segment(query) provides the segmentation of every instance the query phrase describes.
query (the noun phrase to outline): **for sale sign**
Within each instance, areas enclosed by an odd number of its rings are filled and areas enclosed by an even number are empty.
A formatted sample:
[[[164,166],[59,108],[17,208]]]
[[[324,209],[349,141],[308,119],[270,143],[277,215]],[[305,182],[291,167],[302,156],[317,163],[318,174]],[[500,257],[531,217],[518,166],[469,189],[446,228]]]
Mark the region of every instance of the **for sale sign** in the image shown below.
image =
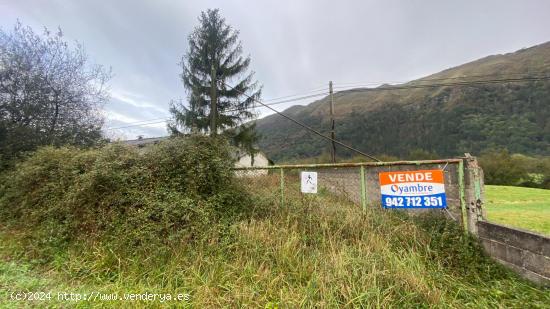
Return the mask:
[[[379,174],[382,204],[384,208],[441,208],[446,208],[446,197],[444,183],[444,174],[442,170],[418,170],[415,171],[383,172]]]

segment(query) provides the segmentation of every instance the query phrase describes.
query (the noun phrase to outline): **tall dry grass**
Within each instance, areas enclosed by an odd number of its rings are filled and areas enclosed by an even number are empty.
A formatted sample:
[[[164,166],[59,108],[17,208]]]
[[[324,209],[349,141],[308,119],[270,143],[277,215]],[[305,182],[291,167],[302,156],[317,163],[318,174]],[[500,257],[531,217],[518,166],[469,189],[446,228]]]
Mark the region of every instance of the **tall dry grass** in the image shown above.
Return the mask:
[[[100,241],[73,243],[66,249],[58,251],[46,264],[37,264],[25,257],[25,249],[18,244],[19,232],[2,229],[1,255],[4,260],[29,262],[31,271],[23,273],[48,279],[42,283],[32,283],[52,289],[72,288],[84,291],[95,290],[106,293],[149,292],[190,293],[192,300],[184,305],[197,308],[242,307],[284,308],[329,308],[346,307],[385,308],[438,307],[442,308],[487,307],[516,308],[537,307],[544,308],[550,301],[548,291],[525,282],[483,256],[474,240],[464,236],[459,228],[437,216],[412,220],[401,214],[372,209],[365,213],[356,205],[322,190],[316,195],[303,195],[298,192],[297,177],[287,177],[284,206],[279,204],[279,176],[269,175],[264,177],[237,179],[251,196],[254,202],[244,218],[211,226],[206,238],[191,242],[185,239],[176,239],[163,246],[157,245],[125,248]],[[83,307],[91,306],[118,307],[120,303],[79,303]],[[163,307],[168,304],[137,302],[132,307]],[[21,282],[9,277],[23,287],[28,280]]]

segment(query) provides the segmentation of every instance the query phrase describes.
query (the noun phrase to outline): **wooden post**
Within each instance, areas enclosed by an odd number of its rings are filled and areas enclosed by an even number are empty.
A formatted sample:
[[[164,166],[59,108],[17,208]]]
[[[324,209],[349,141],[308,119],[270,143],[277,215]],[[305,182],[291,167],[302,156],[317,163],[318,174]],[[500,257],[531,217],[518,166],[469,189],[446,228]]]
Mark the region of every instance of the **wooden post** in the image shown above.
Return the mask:
[[[336,148],[334,140],[335,140],[335,129],[334,110],[333,89],[333,85],[332,81],[329,81],[329,85],[330,105],[330,109],[331,129],[331,140],[332,138],[331,145],[331,158],[333,163],[337,162],[336,161]]]
[[[361,200],[361,204],[364,212],[366,212],[367,208],[366,199],[366,191],[365,172],[365,168],[366,167],[362,166],[360,168],[360,180]]]
[[[460,202],[462,217],[462,222],[464,230],[464,231],[467,235],[468,230],[469,230],[468,226],[468,222],[466,206],[465,195],[465,191],[464,170],[464,163],[462,159],[459,163],[458,169],[459,193]]]
[[[282,168],[280,168],[280,200],[281,208],[284,204],[284,169]]]

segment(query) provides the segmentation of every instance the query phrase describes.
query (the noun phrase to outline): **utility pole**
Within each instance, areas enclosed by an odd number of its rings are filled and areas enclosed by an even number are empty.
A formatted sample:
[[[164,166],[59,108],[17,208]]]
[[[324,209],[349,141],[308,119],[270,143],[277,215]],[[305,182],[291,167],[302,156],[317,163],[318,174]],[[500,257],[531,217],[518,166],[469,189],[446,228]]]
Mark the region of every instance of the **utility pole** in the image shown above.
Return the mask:
[[[330,105],[330,109],[331,129],[331,139],[332,139],[331,143],[332,145],[331,150],[331,154],[332,162],[335,163],[336,161],[336,146],[334,141],[335,139],[335,130],[334,109],[333,89],[333,85],[332,81],[329,81],[329,85]]]
[[[216,69],[214,65],[215,64],[212,64],[211,69],[211,91],[210,95],[211,101],[210,130],[210,135],[215,136],[217,133],[216,121],[217,119],[217,86]]]

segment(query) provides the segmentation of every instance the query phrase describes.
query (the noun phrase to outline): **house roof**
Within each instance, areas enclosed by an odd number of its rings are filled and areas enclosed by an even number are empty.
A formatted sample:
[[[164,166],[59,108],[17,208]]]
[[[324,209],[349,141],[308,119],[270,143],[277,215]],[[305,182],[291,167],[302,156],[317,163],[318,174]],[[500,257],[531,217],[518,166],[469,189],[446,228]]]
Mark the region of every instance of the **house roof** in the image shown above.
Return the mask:
[[[167,139],[171,137],[169,136],[161,136],[163,137],[141,138],[132,140],[128,140],[120,141],[123,143],[132,146],[143,147],[147,145],[154,144]],[[243,152],[237,148],[236,149],[232,155],[237,160],[249,154]],[[258,151],[257,155],[258,154],[260,154],[270,161],[266,154],[262,151]]]
[[[121,141],[122,143],[133,146],[144,146],[150,144],[154,144],[166,139],[170,137],[169,136],[165,136],[163,137],[143,138],[131,140],[127,140]]]

